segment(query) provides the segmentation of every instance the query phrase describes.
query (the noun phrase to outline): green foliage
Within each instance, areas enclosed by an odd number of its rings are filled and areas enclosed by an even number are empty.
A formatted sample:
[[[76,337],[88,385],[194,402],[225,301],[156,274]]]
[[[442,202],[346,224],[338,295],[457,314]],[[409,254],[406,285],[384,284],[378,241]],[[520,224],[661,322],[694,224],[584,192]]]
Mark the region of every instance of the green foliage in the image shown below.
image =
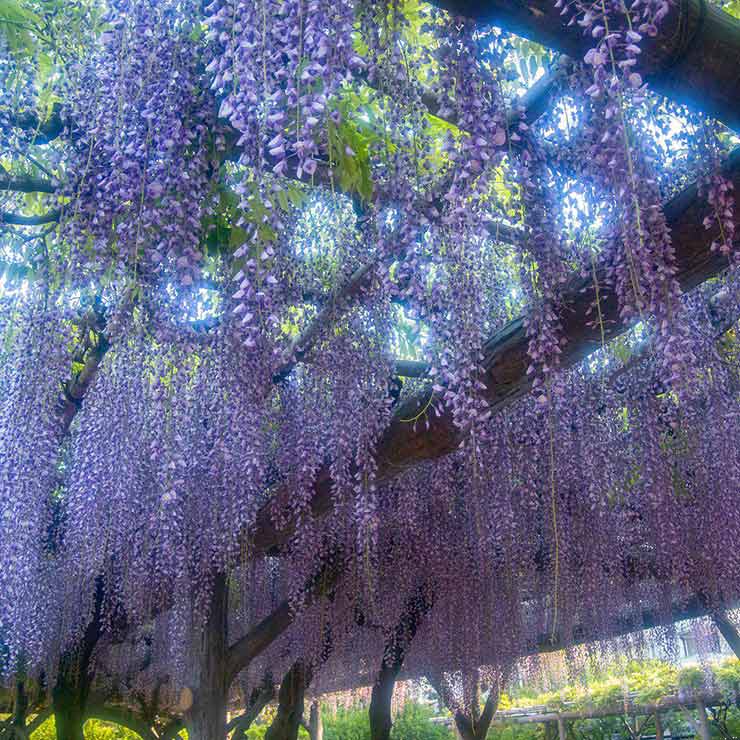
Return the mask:
[[[513,725],[498,727],[492,727],[487,734],[487,740],[544,740],[545,734],[544,729],[544,725],[536,724],[527,724]]]
[[[264,724],[253,724],[243,736],[249,740],[263,740],[266,733],[270,725],[266,723]],[[300,726],[298,736],[299,740],[309,740],[309,733],[302,727]]]
[[[394,720],[391,736],[392,740],[452,740],[453,734],[447,726],[429,721],[434,714],[431,708],[415,703],[408,703]],[[324,740],[370,740],[370,731],[368,713],[366,709],[355,709],[349,710],[341,709],[334,715],[324,712]]]
[[[721,3],[722,8],[728,13],[734,17],[740,19],[740,0],[724,0],[726,1]]]
[[[566,708],[576,710],[619,703],[626,693],[633,695],[636,703],[641,704],[652,703],[663,697],[674,695],[681,689],[700,691],[706,687],[706,677],[702,668],[692,666],[681,669],[660,660],[627,661],[617,669],[613,669],[588,677],[587,685],[565,685],[557,691],[537,693],[521,692],[514,698],[503,694],[499,705],[502,710],[512,707],[544,706],[552,710]],[[730,658],[711,669],[722,693],[731,696],[740,691],[740,659]]]
[[[40,19],[18,0],[0,0],[0,38],[6,42],[9,50],[14,53],[20,53],[31,54],[35,48],[34,36],[38,31]]]
[[[370,740],[370,730],[367,709],[354,709],[350,710],[340,709],[334,716],[325,711],[323,715],[324,735],[324,740]]]
[[[347,89],[335,104],[341,115],[339,125],[335,124],[333,120],[328,119],[329,152],[336,184],[345,193],[357,193],[364,201],[370,201],[373,191],[373,184],[370,169],[370,145],[380,140],[375,128],[372,110],[367,97]],[[362,110],[364,116],[359,115]]]
[[[117,725],[96,720],[88,720],[84,727],[84,732],[85,740],[140,740],[140,736],[132,731]],[[45,722],[30,736],[30,740],[56,740],[56,731],[54,718],[52,717]]]
[[[718,666],[714,667],[713,672],[722,693],[730,697],[740,695],[740,660],[728,659]]]
[[[452,740],[452,732],[447,726],[429,721],[434,714],[431,708],[415,703],[407,703],[402,711],[395,719],[391,734],[392,740]]]

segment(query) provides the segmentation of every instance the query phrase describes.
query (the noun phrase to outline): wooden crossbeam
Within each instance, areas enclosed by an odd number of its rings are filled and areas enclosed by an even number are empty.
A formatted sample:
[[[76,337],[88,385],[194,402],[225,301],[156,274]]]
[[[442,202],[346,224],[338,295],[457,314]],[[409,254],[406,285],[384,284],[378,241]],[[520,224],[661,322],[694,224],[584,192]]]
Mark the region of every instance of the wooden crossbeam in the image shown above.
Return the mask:
[[[420,410],[429,405],[431,389],[425,389],[400,405],[377,447],[377,476],[380,481],[388,481],[416,464],[443,456],[457,449],[465,433],[454,425],[450,411],[437,416],[428,414],[418,425],[404,421],[419,416]],[[728,267],[727,259],[709,249],[711,238],[702,223],[706,206],[693,183],[663,206],[672,235],[676,259],[676,277],[684,290],[690,290]],[[484,395],[494,411],[502,410],[529,391],[530,383],[526,371],[530,363],[524,317],[519,317],[492,335],[484,345]],[[593,283],[578,280],[563,294],[561,322],[566,343],[562,350],[561,363],[563,367],[572,366],[602,346],[599,326],[593,326],[587,313],[596,298]],[[273,522],[272,507],[287,502],[290,492],[285,488],[274,492],[271,502],[258,513],[256,524],[244,542],[252,554],[275,552],[291,538],[294,524],[279,529]],[[620,316],[618,301],[614,292],[606,287],[606,274],[601,272],[596,276],[600,285],[599,299],[604,322],[604,334],[607,341],[629,329],[631,325]],[[317,473],[311,507],[314,516],[323,516],[332,509],[333,486],[329,470],[326,466]],[[740,192],[740,148],[736,148],[725,165],[725,172]]]
[[[703,112],[737,131],[740,126],[740,22],[706,0],[677,0],[671,4],[671,11],[661,24],[658,35],[654,38],[646,36],[641,43],[643,50],[641,65],[651,89],[694,110]],[[567,26],[553,0],[431,0],[435,4],[455,14],[493,24],[579,59],[593,46],[593,38],[577,24]]]

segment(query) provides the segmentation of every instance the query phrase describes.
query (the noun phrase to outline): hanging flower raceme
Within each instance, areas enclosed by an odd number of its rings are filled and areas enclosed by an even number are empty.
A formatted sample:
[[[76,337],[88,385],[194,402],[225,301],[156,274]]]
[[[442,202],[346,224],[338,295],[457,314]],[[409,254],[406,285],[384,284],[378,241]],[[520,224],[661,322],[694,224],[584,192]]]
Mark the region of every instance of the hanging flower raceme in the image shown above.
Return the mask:
[[[658,156],[648,142],[636,135],[631,118],[645,99],[646,89],[639,71],[640,44],[644,35],[656,36],[658,26],[669,10],[668,2],[636,2],[629,7],[604,0],[601,4],[570,7],[566,9],[597,42],[583,59],[593,69],[593,83],[583,91],[593,105],[591,161],[600,167],[608,188],[614,193],[614,231],[611,237],[613,248],[610,255],[609,275],[620,301],[620,312],[623,320],[648,322],[656,335],[656,351],[662,358],[663,371],[668,382],[678,388],[682,379],[688,381],[691,375],[692,360],[685,323],[681,316],[680,287],[676,279],[675,252],[661,203],[662,198],[656,173]]]
[[[188,286],[198,279],[203,256],[201,245],[201,219],[208,211],[212,175],[218,168],[213,157],[222,144],[214,113],[215,100],[208,94],[200,68],[202,48],[195,34],[196,3],[154,2],[150,0],[121,0],[111,5],[107,29],[87,61],[71,71],[68,98],[63,112],[70,152],[69,176],[64,191],[65,203],[61,219],[62,235],[71,245],[70,263],[74,278],[100,274],[122,268],[130,274],[172,272],[180,283]]]
[[[248,2],[244,0],[216,0],[207,7],[213,58],[207,68],[213,75],[212,88],[221,95],[220,117],[228,120],[240,136],[237,143],[241,163],[262,170],[267,164],[279,176],[293,171],[298,177],[315,175],[319,159],[326,154],[328,122],[333,114],[331,100],[344,80],[351,79],[353,71],[363,68],[363,62],[353,49],[354,2],[350,0],[301,0]]]
[[[53,569],[54,552],[62,525],[58,510],[61,443],[64,431],[60,406],[60,380],[68,378],[71,370],[70,343],[72,333],[69,318],[39,291],[33,290],[29,297],[4,297],[2,309],[2,362],[0,366],[0,486],[0,587],[3,595],[0,601],[0,675],[18,670],[33,673],[42,668],[57,637],[57,604],[61,595]]]
[[[135,317],[121,329],[88,395],[73,434],[64,501],[69,530],[64,559],[83,597],[90,595],[89,581],[103,574],[110,610],[121,601],[140,618],[171,605],[173,583],[193,600],[199,616],[204,618],[214,572],[223,572],[240,551],[241,539],[252,524],[265,495],[270,431],[262,426],[264,400],[252,394],[242,379],[249,374],[248,359],[240,349],[239,339],[228,331],[163,344],[147,333]]]
[[[708,212],[703,221],[705,228],[712,233],[713,239],[709,248],[714,252],[718,252],[735,265],[740,258],[740,253],[735,245],[735,210],[734,185],[722,170],[722,156],[717,133],[717,126],[706,120],[701,119],[696,138],[697,144],[696,149],[700,159],[699,194],[706,198],[708,206]]]

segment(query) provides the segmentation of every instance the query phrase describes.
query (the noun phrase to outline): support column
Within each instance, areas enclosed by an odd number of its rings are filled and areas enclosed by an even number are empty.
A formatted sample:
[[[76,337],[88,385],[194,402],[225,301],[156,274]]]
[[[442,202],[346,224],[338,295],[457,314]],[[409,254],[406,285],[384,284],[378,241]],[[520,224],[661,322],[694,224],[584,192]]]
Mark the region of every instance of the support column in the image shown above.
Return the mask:
[[[557,723],[559,740],[567,740],[567,729],[565,721],[562,717],[558,716]]]
[[[710,740],[711,734],[707,714],[706,707],[702,699],[696,701],[696,708],[698,715],[698,729],[701,740]]]
[[[664,740],[664,734],[661,715],[657,710],[655,713],[655,732],[656,736],[655,740]]]

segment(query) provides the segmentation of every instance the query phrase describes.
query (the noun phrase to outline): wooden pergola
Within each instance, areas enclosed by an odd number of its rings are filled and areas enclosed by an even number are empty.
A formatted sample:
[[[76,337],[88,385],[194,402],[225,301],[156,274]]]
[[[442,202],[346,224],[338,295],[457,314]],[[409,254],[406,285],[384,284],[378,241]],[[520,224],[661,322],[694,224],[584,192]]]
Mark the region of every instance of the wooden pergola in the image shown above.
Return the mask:
[[[641,61],[647,82],[654,91],[715,118],[735,130],[740,130],[740,22],[703,0],[676,0],[657,37],[646,40]],[[573,59],[580,59],[592,44],[577,25],[565,26],[553,0],[438,0],[437,4],[456,14],[467,16],[534,40]],[[448,454],[459,446],[460,432],[449,413],[430,417],[428,425],[402,423],[427,405],[430,391],[424,390],[399,405],[377,448],[377,475],[379,482],[388,481],[416,464]],[[723,272],[728,261],[710,250],[710,240],[702,224],[704,205],[695,182],[663,204],[676,252],[677,279],[686,291]],[[484,395],[495,413],[527,393],[528,342],[523,316],[489,337],[484,346]],[[586,309],[596,300],[593,283],[575,279],[564,291],[562,321],[566,341],[561,358],[562,367],[572,366],[602,345],[601,331],[589,323]],[[292,624],[294,615],[287,601],[232,645],[220,645],[220,674],[205,678],[220,684],[238,674]],[[322,329],[335,320],[349,301],[374,283],[374,265],[368,264],[356,271],[319,310],[314,321],[295,342],[274,380],[278,385],[309,352]],[[59,409],[60,423],[68,430],[108,348],[104,317],[93,312],[89,325],[99,338],[81,357],[82,370],[67,382],[65,398]],[[256,525],[243,533],[244,550],[252,556],[279,555],[294,532],[295,521],[278,528],[271,513],[289,499],[291,492],[285,487],[276,490],[258,514]],[[526,121],[533,123],[548,109],[570,60],[565,56],[516,103],[513,115],[522,112]],[[733,626],[698,594],[692,605],[676,605],[673,619],[712,613],[735,652],[740,656],[740,639]],[[310,506],[314,518],[330,515],[334,503],[331,475],[328,465],[317,473]],[[598,295],[608,340],[631,328],[619,315],[617,297],[606,287]],[[33,115],[16,120],[16,126],[36,130],[39,145],[53,141],[63,130],[58,116],[41,123]],[[28,192],[55,193],[55,185],[43,179],[0,177],[0,189]],[[740,147],[725,160],[724,172],[740,193]],[[94,619],[85,633],[80,653],[89,659],[102,633]],[[402,668],[403,649],[379,672],[391,689]],[[641,613],[625,619],[624,633],[660,621],[659,614]],[[0,219],[8,224],[32,225],[25,216],[5,213]],[[33,219],[35,224],[54,223],[54,212]],[[571,717],[542,715],[540,721],[562,723]],[[399,373],[423,374],[423,367],[401,367]],[[557,648],[557,640],[549,639],[533,649]],[[430,95],[425,101],[431,113],[437,111],[437,102]],[[380,716],[389,713],[389,704],[378,707]],[[211,620],[216,625],[225,615],[216,613]],[[583,641],[604,636],[583,633]],[[326,586],[327,578],[314,580]],[[516,232],[505,236],[515,240]]]

